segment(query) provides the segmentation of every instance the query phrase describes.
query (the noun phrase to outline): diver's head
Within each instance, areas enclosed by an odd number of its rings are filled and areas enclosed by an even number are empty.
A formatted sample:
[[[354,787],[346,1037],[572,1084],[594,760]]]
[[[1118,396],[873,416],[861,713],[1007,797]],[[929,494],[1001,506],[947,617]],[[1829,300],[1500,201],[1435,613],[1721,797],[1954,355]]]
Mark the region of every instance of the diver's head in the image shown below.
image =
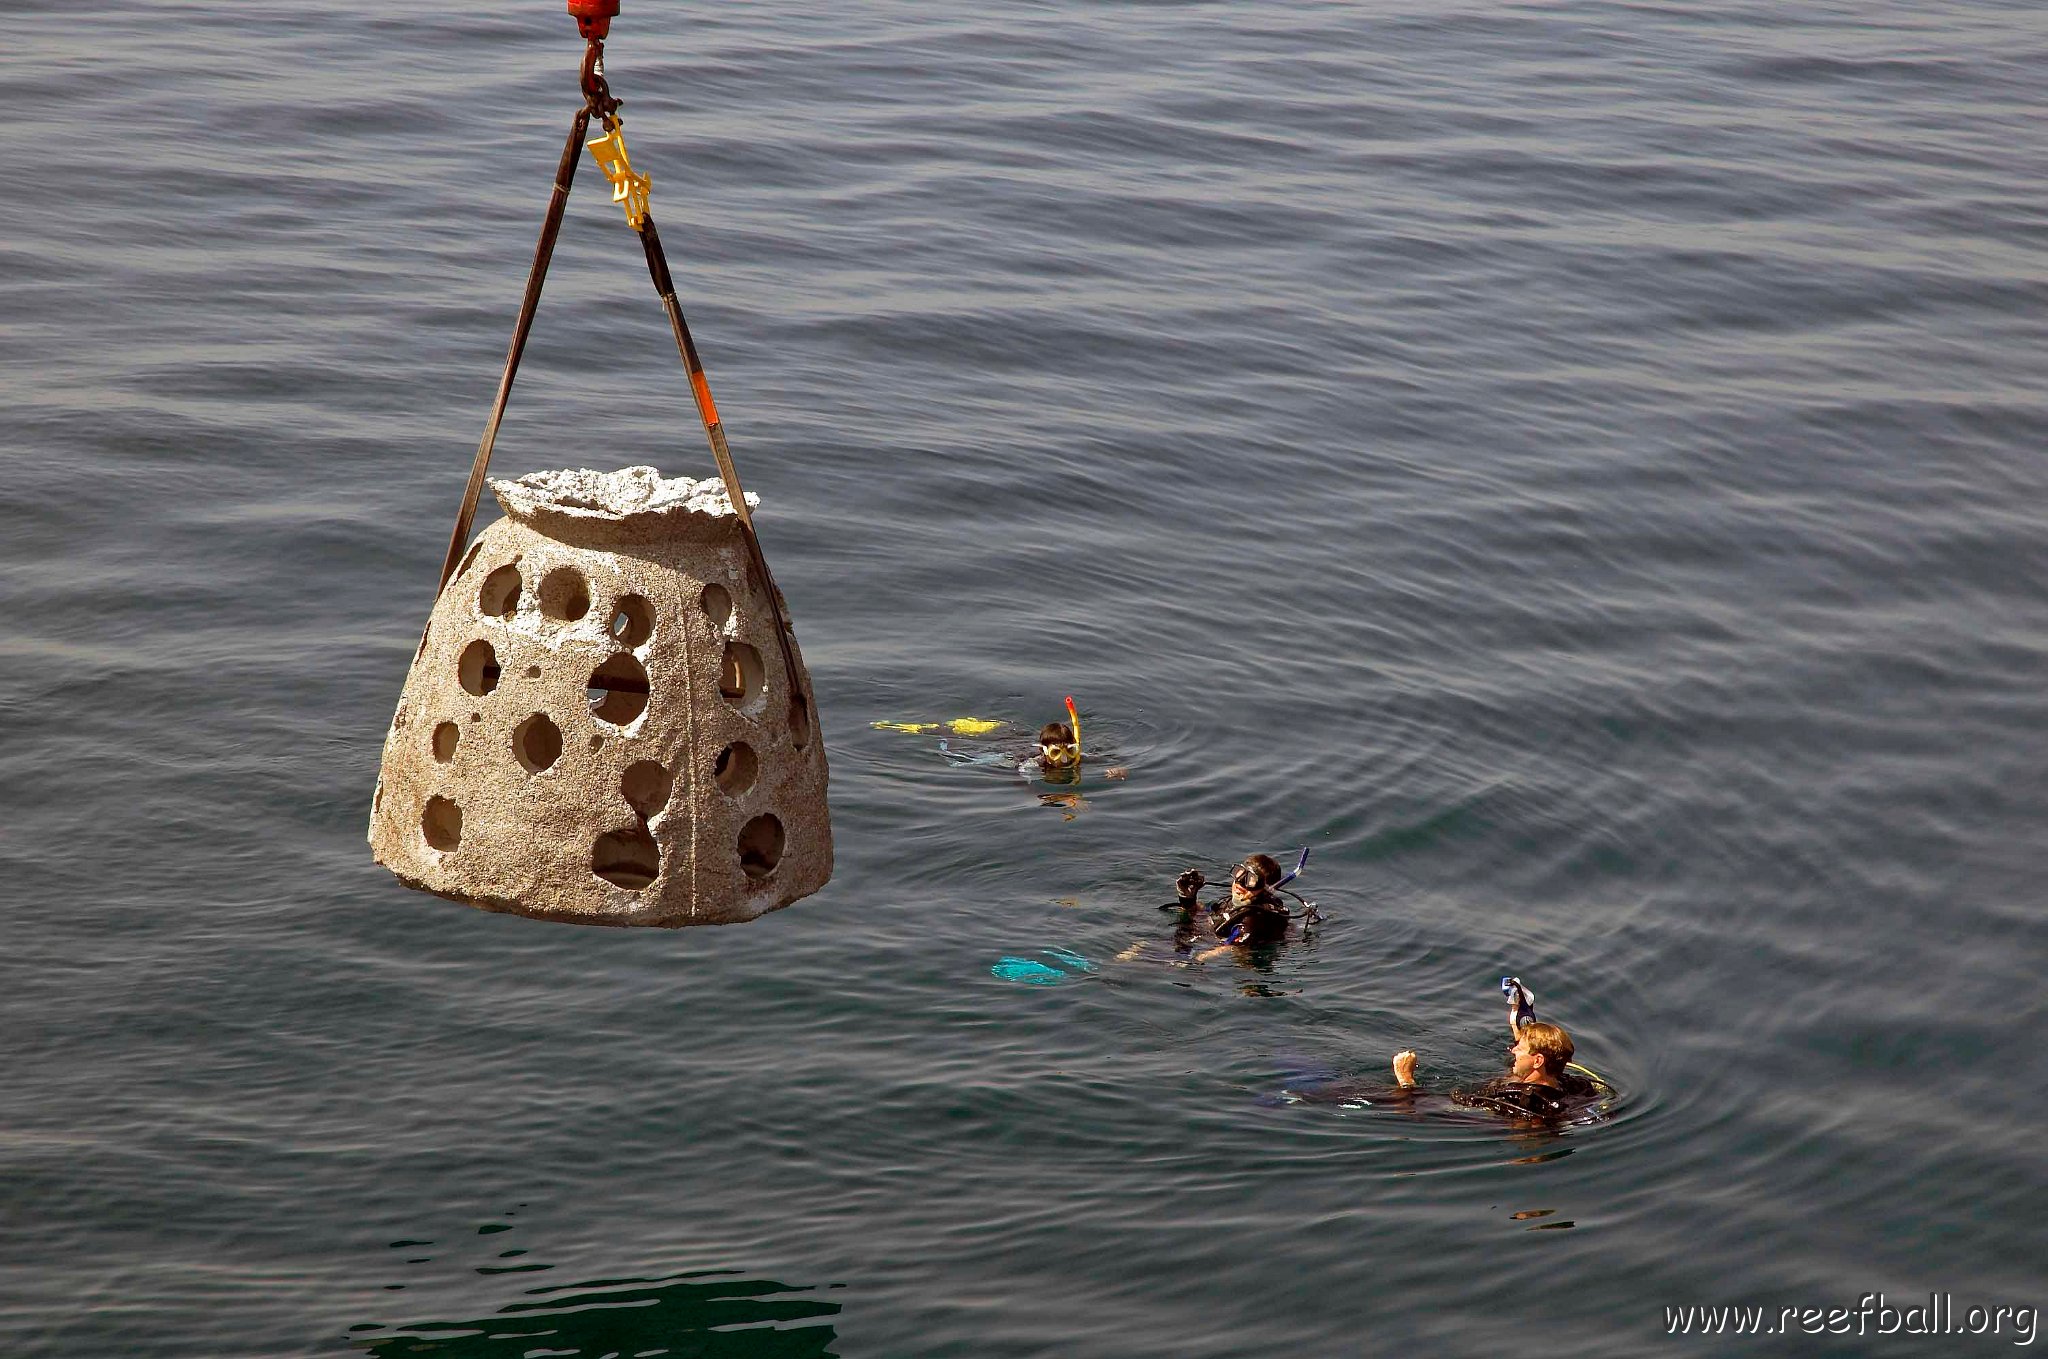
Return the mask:
[[[1240,903],[1271,895],[1269,884],[1279,876],[1276,865],[1271,880],[1267,877],[1261,866],[1253,860],[1268,857],[1260,855],[1241,863],[1231,871],[1232,898]]]
[[[1565,1069],[1575,1056],[1575,1047],[1567,1032],[1555,1024],[1533,1021],[1521,1027],[1513,1052],[1513,1079],[1530,1083],[1554,1085],[1560,1083]]]
[[[1071,727],[1064,723],[1047,723],[1041,729],[1038,739],[1037,758],[1046,768],[1068,768],[1079,764],[1080,755]]]
[[[1283,875],[1282,867],[1272,856],[1262,853],[1249,855],[1244,861],[1244,865],[1256,869],[1262,878],[1263,884],[1270,887],[1278,884]]]

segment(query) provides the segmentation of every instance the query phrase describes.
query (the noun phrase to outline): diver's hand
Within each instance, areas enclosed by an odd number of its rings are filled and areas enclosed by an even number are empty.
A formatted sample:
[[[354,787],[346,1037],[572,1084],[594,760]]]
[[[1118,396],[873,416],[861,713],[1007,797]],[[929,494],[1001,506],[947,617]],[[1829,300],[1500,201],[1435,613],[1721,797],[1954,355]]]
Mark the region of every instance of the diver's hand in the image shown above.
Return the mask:
[[[1207,884],[1207,879],[1199,870],[1192,868],[1181,873],[1175,880],[1175,888],[1178,901],[1192,907],[1198,894]]]
[[[1404,1050],[1394,1055],[1392,1062],[1393,1074],[1398,1085],[1403,1088],[1412,1088],[1416,1085],[1415,1072],[1418,1058],[1414,1050]]]
[[[1501,988],[1507,999],[1508,1017],[1511,1038],[1518,1042],[1521,1028],[1535,1020],[1533,997],[1517,977],[1502,977]]]

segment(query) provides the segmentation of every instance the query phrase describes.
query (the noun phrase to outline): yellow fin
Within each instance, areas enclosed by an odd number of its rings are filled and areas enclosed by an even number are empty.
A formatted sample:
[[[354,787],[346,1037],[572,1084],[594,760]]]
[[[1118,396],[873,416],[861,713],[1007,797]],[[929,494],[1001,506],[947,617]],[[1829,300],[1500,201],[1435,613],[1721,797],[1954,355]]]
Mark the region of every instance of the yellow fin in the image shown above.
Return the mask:
[[[928,723],[876,721],[871,723],[871,727],[875,729],[896,731],[914,734],[920,734],[938,729],[939,723]]]
[[[1005,725],[1003,721],[963,717],[951,719],[945,724],[953,734],[973,736],[982,735],[995,731]]]

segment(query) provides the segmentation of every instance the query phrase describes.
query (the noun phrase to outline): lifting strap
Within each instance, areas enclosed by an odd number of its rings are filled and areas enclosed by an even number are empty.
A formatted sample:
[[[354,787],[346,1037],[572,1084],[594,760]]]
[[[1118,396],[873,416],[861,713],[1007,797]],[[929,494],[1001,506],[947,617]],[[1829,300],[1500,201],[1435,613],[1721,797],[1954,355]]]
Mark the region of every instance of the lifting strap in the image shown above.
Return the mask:
[[[621,133],[620,101],[611,95],[603,70],[603,40],[608,34],[609,18],[618,12],[617,0],[567,0],[587,44],[581,72],[585,104],[575,115],[559,166],[493,408],[475,456],[437,586],[437,597],[454,575],[468,539],[516,372],[529,336],[575,174],[579,148],[587,147],[613,186],[613,200],[625,208],[628,224],[640,236],[652,281],[675,338],[695,404],[757,578],[775,614],[777,635],[790,703],[789,721],[798,746],[807,745],[811,736],[809,711],[799,684],[785,604],[761,549],[727,438],[678,298],[664,251],[648,205],[648,178],[631,170]],[[607,135],[585,142],[591,117],[599,117]]]
[[[576,113],[562,157],[527,282],[509,351],[487,425],[475,456],[437,586],[436,598],[455,573],[462,552],[467,543],[495,442],[506,409],[517,369],[530,333],[592,111],[587,106]]]

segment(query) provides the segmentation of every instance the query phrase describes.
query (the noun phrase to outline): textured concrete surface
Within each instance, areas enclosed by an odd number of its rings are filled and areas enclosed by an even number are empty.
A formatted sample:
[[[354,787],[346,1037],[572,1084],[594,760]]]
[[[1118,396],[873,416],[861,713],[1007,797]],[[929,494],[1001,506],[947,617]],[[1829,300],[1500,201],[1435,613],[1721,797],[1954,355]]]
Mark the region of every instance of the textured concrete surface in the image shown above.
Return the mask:
[[[805,671],[785,676],[772,603],[752,571],[738,520],[719,483],[661,479],[650,467],[615,472],[557,471],[491,484],[507,516],[480,533],[434,608],[387,737],[368,835],[375,858],[411,886],[488,909],[593,924],[678,926],[744,921],[818,890],[832,874],[826,762]]]

